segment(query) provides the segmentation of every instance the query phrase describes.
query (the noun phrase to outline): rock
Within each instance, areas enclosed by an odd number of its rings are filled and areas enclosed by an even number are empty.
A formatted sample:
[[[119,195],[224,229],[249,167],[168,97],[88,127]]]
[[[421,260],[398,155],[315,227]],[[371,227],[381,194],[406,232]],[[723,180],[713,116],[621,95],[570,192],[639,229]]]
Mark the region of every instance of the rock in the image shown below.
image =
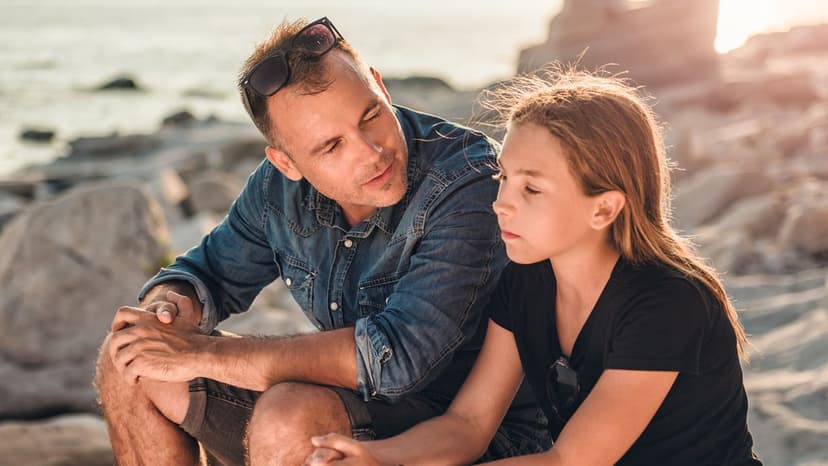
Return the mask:
[[[811,53],[815,55],[826,54],[825,45],[828,41],[828,23],[823,24],[803,25],[794,27],[787,31],[781,32],[773,32],[754,35],[749,38],[743,46],[728,53],[743,61],[749,61],[756,65],[763,65],[769,58],[778,57],[789,57],[793,55]]]
[[[555,60],[564,64],[577,63],[584,69],[593,69],[611,63],[620,65],[614,71],[629,71],[629,76],[639,84],[653,86],[708,79],[717,75],[719,59],[714,47],[718,13],[718,0],[659,0],[635,6],[624,0],[565,0],[561,12],[550,21],[546,42],[520,51],[518,72],[531,72]]]
[[[189,183],[190,199],[191,206],[195,212],[209,212],[225,214],[244,186],[244,182],[236,176],[227,173],[216,171],[208,171],[198,175]]]
[[[805,204],[796,204],[789,208],[782,223],[780,230],[778,242],[781,249],[798,250],[810,255],[828,258],[828,194],[819,202],[812,202]]]
[[[197,120],[193,114],[186,110],[182,110],[166,117],[162,121],[162,126],[169,127],[175,127],[186,126],[193,123],[197,122]]]
[[[685,180],[676,187],[674,204],[676,223],[678,227],[685,230],[699,226],[721,214],[724,209],[738,200],[771,191],[773,184],[766,174],[755,170],[743,170],[736,168],[712,167]]]
[[[186,219],[170,223],[169,227],[171,244],[172,251],[176,254],[180,254],[199,244],[204,236],[222,221],[222,217],[206,212],[200,212]]]
[[[25,141],[40,142],[50,142],[54,139],[56,132],[50,129],[39,129],[32,128],[23,130],[20,134],[20,139]]]
[[[705,257],[712,261],[717,271],[721,273],[738,273],[744,271],[752,261],[755,261],[755,249],[749,236],[742,230],[723,231],[716,229],[701,230],[695,239],[701,243],[700,249]]]
[[[738,107],[753,102],[764,102],[780,107],[793,107],[799,109],[807,108],[820,98],[810,73],[805,72],[793,73],[766,73],[752,74],[747,78],[741,80],[723,81],[711,88],[704,100],[705,106],[711,110],[724,112],[732,111]]]
[[[67,415],[43,421],[27,422],[10,422],[0,423],[0,464],[9,465],[67,466],[111,466],[114,462],[105,423],[101,418],[91,415]]]
[[[441,78],[430,76],[411,76],[403,78],[383,78],[383,82],[389,90],[401,89],[403,88],[412,89],[423,92],[432,92],[437,91],[454,92],[455,90],[451,85]]]
[[[51,202],[36,203],[10,221],[0,236],[0,339],[0,362],[4,362],[6,376],[0,377],[0,417],[30,417],[38,413],[68,411],[92,411],[94,394],[91,384],[98,347],[106,333],[117,306],[134,303],[139,287],[170,259],[167,235],[158,205],[138,186],[129,184],[105,184],[77,188]]]
[[[783,217],[785,210],[785,204],[782,196],[778,193],[773,192],[748,198],[735,202],[725,210],[714,224],[714,228],[721,232],[728,232],[736,230],[746,233],[752,239],[763,238],[774,236],[778,230],[779,224],[777,220]]]
[[[132,90],[130,91],[140,90],[139,86],[133,78],[127,77],[119,77],[97,87],[96,90],[100,91],[115,90]]]
[[[148,152],[161,146],[161,139],[156,135],[151,134],[119,135],[116,133],[110,136],[94,137],[81,137],[74,140],[69,143],[70,149],[69,158],[109,157],[120,156],[120,157],[137,155]]]
[[[306,318],[281,281],[277,281],[263,289],[247,312],[233,315],[219,325],[220,328],[237,334],[248,335],[294,335],[298,334],[316,332],[316,327]]]
[[[167,167],[161,169],[156,176],[151,176],[147,183],[147,187],[155,199],[159,201],[165,218],[168,224],[172,225],[180,221],[193,215],[193,210],[189,198],[189,189],[175,168]]]
[[[24,200],[18,196],[0,191],[0,231],[2,231],[3,225],[9,221],[14,216],[21,211],[25,204]]]
[[[223,171],[234,171],[237,165],[245,161],[253,160],[257,164],[263,160],[265,156],[266,141],[261,137],[255,138],[239,138],[232,141],[221,146],[218,153],[214,156],[219,160],[213,160],[211,166]],[[245,178],[251,172],[246,172]]]

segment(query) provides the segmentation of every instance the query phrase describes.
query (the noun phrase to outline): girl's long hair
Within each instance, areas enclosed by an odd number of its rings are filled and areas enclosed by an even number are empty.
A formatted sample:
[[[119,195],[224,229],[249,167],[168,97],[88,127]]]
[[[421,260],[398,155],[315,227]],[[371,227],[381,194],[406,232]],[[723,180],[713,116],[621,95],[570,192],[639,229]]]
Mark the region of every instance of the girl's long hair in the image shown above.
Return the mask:
[[[676,269],[708,289],[727,316],[736,335],[738,354],[744,358],[747,339],[734,308],[727,296],[724,287],[711,266],[698,256],[691,242],[677,234],[671,226],[670,166],[666,158],[660,125],[642,95],[622,79],[601,72],[591,73],[552,66],[535,75],[519,76],[506,84],[486,92],[483,105],[497,112],[501,122],[510,125],[532,123],[545,128],[562,142],[567,152],[569,168],[587,196],[615,190],[626,196],[626,205],[609,229],[609,240],[624,258],[633,264],[660,263]]]

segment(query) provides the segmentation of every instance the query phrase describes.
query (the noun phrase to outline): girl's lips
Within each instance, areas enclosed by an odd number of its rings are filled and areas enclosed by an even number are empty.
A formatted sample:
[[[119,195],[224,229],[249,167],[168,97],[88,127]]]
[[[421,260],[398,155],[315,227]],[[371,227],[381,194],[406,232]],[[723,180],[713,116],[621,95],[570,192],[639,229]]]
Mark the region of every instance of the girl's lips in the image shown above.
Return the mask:
[[[504,240],[515,239],[521,237],[518,235],[513,233],[506,230],[501,230],[501,235]]]

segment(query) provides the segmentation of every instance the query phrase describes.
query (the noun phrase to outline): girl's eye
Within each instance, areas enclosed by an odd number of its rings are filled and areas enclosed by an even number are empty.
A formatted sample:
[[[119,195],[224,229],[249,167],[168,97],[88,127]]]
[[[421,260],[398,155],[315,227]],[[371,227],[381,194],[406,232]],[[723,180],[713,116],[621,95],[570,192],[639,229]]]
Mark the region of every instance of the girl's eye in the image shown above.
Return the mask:
[[[540,191],[534,189],[528,186],[525,186],[524,189],[526,193],[531,195],[535,195],[540,193]]]

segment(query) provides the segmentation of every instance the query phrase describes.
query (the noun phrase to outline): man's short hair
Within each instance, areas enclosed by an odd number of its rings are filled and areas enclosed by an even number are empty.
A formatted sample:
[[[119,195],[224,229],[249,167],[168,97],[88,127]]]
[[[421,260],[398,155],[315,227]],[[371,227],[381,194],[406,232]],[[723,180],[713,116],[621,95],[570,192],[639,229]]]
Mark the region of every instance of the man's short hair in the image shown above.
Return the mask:
[[[267,97],[263,97],[254,91],[244,89],[244,80],[252,70],[262,62],[287,45],[309,22],[303,19],[292,21],[284,21],[275,28],[267,39],[257,44],[253,53],[247,58],[239,74],[238,87],[241,93],[247,92],[250,105],[248,112],[254,123],[271,145],[278,147],[266,106]],[[326,66],[322,56],[315,56],[298,51],[290,51],[286,56],[290,72],[289,80],[280,90],[292,86],[297,86],[300,92],[306,94],[314,94],[326,90],[332,82],[326,71]],[[357,63],[361,63],[359,57],[348,42],[344,39],[338,39],[332,49],[341,51],[354,59]]]

